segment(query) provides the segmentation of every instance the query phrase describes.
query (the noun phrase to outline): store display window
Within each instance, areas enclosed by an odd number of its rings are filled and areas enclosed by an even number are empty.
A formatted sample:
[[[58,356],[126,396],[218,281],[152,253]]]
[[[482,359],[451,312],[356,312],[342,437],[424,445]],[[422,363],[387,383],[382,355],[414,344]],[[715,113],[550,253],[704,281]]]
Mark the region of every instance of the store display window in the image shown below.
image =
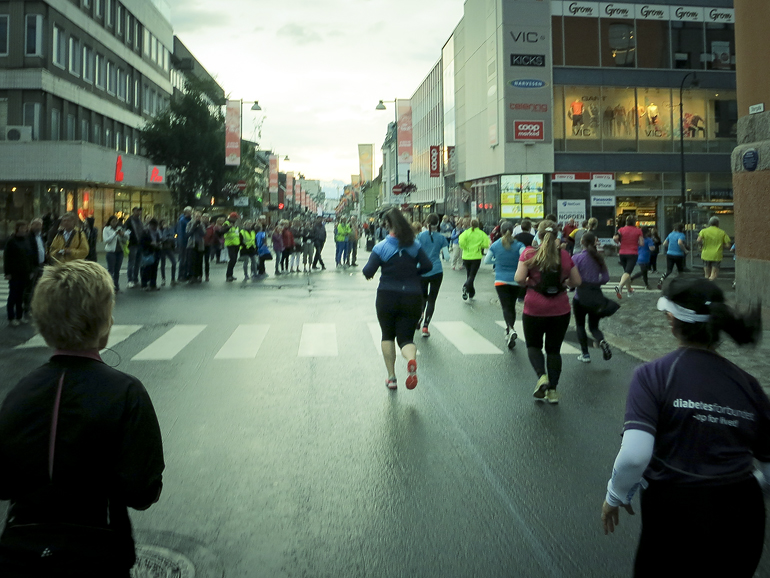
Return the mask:
[[[733,191],[732,173],[711,173],[709,176],[709,196],[711,201],[728,202],[732,202],[734,198]]]
[[[719,70],[735,70],[735,35],[734,24],[728,23],[724,24],[706,23],[706,52],[710,53],[710,57],[707,60],[706,65],[708,69]]]
[[[565,134],[565,123],[566,115],[564,93],[564,88],[561,86],[555,86],[554,90],[553,129],[554,147],[557,152],[565,150],[564,142]]]
[[[604,142],[603,150],[607,151],[630,152],[637,152],[637,126],[636,103],[636,91],[632,88],[612,88],[602,87],[601,123],[602,127],[601,132]]]
[[[679,69],[701,69],[704,67],[703,56],[706,51],[704,45],[704,23],[671,21],[671,42],[673,57],[673,67]]]
[[[564,48],[563,25],[563,21],[561,16],[552,16],[552,50],[553,66],[562,66],[564,63]]]
[[[670,21],[642,20],[636,20],[637,44],[637,68],[649,68],[666,69],[671,68]]]
[[[656,191],[656,194],[664,188],[662,173],[654,172],[625,172],[616,174],[616,191]]]
[[[602,18],[600,22],[601,40],[601,66],[606,67],[635,67],[636,55],[636,33],[634,19],[616,19]]]
[[[599,19],[565,16],[563,20],[564,34],[564,64],[568,66],[579,66],[596,67],[600,66],[599,43]]]
[[[724,139],[729,140],[732,144],[737,138],[737,127],[738,115],[736,95],[735,91],[722,91],[709,94],[709,100],[707,105],[710,115],[708,122],[708,131],[709,139],[713,140]],[[733,149],[730,148],[727,152]]]
[[[566,146],[567,151],[582,151],[601,150],[601,140],[603,105],[600,87],[564,87],[564,93]]]
[[[639,152],[669,152],[673,150],[672,143],[672,98],[671,89],[640,88],[637,91],[637,103],[636,116],[638,124],[639,139],[640,143]]]
[[[708,94],[713,97],[713,93],[703,90],[688,89],[684,91],[682,101],[682,124],[684,136],[684,152],[708,152],[707,133],[707,124],[710,116],[707,109]],[[679,114],[678,103],[675,103],[674,120],[676,138],[680,139]],[[676,150],[679,151],[679,143],[677,139]]]
[[[708,197],[708,190],[709,186],[708,181],[709,173],[686,173],[686,186],[687,200],[700,202],[709,200]]]

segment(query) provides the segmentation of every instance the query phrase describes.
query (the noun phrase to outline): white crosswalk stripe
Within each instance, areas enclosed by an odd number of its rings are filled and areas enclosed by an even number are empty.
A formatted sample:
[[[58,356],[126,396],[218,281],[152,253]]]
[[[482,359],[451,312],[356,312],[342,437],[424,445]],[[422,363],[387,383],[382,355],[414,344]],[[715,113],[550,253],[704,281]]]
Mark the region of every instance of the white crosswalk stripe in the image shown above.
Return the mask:
[[[215,359],[225,359],[229,360],[240,359],[252,359],[256,358],[258,352],[269,330],[270,325],[239,325],[228,340],[215,356]]]
[[[112,348],[126,339],[141,328],[141,325],[114,325],[111,330],[110,336],[108,341],[107,348]],[[37,334],[28,341],[15,347],[15,349],[46,348],[47,346],[41,335]]]
[[[336,325],[332,323],[305,323],[303,326],[298,354],[298,357],[333,357],[338,355],[338,350],[336,329]]]
[[[570,343],[563,342],[561,347],[560,354],[580,354],[581,350],[569,344]],[[523,323],[519,320],[517,320],[514,325],[514,329],[517,334],[522,341],[524,337]],[[506,325],[505,321],[499,321],[499,320],[495,323],[504,329],[505,329]]]
[[[502,354],[503,352],[486,339],[464,322],[457,322],[444,321],[440,322],[433,322],[433,326],[443,335],[462,353],[466,355],[481,354]]]
[[[177,325],[171,329],[131,359],[134,361],[141,360],[171,360],[199,334],[206,328],[206,325]]]

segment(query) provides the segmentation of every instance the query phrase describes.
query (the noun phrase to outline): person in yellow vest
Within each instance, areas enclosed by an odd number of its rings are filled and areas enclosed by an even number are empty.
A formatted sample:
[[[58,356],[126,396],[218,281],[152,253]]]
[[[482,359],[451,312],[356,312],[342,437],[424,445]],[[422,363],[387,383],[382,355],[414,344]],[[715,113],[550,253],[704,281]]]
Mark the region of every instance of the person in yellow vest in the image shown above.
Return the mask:
[[[732,246],[732,241],[725,231],[719,228],[719,218],[715,216],[709,220],[709,227],[700,231],[697,241],[702,247],[701,257],[704,265],[704,277],[714,282],[717,278],[719,273],[724,249],[728,249]]]
[[[490,248],[490,238],[480,227],[479,221],[473,218],[470,222],[470,228],[465,230],[458,238],[459,246],[462,250],[463,263],[466,270],[466,281],[462,288],[462,296],[463,300],[473,299],[475,296],[475,289],[474,282],[480,267],[482,256],[482,250]]]
[[[67,213],[61,218],[60,227],[49,248],[49,256],[56,263],[66,263],[80,259],[85,259],[89,252],[89,247],[87,239],[85,235],[76,225],[78,219],[74,213]]]
[[[241,255],[243,259],[244,282],[248,281],[250,277],[248,271],[250,262],[251,266],[251,279],[256,281],[258,273],[257,256],[256,233],[253,221],[248,220],[244,222],[240,232],[241,243],[240,248]]]
[[[241,244],[240,229],[236,224],[239,218],[238,213],[232,212],[222,227],[222,231],[224,242],[228,255],[228,263],[226,275],[226,281],[229,283],[237,279],[233,276],[234,268],[237,262],[239,250]]]
[[[347,222],[347,217],[342,216],[335,228],[334,235],[336,246],[336,253],[335,257],[336,265],[338,268],[342,266],[347,258],[348,254],[348,243],[351,229]]]

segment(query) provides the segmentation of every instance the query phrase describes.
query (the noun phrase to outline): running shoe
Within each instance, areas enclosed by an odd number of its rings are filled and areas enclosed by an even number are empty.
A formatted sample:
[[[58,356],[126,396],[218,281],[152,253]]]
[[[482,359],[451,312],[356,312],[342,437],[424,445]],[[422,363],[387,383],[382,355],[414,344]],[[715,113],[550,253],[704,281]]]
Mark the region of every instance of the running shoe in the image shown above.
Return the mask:
[[[418,382],[418,379],[416,373],[417,369],[417,365],[416,360],[409,360],[407,364],[407,370],[408,374],[405,383],[407,389],[411,390],[415,388]]]
[[[612,357],[612,352],[609,345],[606,341],[607,340],[602,340],[599,344],[602,350],[603,354],[603,359],[606,360],[610,360]]]
[[[510,331],[506,336],[506,342],[508,349],[514,349],[516,345],[516,341],[518,337],[515,331]]]
[[[391,390],[396,390],[397,388],[397,381],[395,376],[391,376],[386,382],[386,387]]]
[[[467,301],[468,299],[468,294],[467,290],[465,286],[463,286],[462,291],[462,296],[463,300]]]
[[[629,286],[628,289],[628,297],[632,297],[633,296],[635,291],[634,290],[633,288]]]
[[[545,399],[548,403],[553,404],[559,404],[559,395],[556,389],[548,389],[545,393]]]
[[[430,333],[428,327],[429,326],[423,326],[422,329],[422,336],[423,338],[427,338],[430,337]]]
[[[549,384],[548,376],[543,374],[538,380],[536,388],[534,391],[533,396],[536,401],[544,401],[544,400]]]
[[[622,299],[622,294],[621,289],[619,285],[616,285],[614,289],[616,294],[616,296],[618,299]]]
[[[590,363],[591,361],[590,355],[586,354],[582,354],[577,357],[578,361],[580,361],[584,363]]]

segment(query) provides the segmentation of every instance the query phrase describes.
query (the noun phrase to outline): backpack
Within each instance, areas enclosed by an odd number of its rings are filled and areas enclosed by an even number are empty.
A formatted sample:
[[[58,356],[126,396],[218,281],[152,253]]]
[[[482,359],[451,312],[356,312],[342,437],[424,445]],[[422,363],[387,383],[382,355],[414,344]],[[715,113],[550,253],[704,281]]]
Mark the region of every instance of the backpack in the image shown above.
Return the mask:
[[[543,295],[549,297],[553,297],[567,290],[563,282],[562,275],[561,266],[556,270],[551,270],[541,271],[541,277],[539,282],[532,288]]]

